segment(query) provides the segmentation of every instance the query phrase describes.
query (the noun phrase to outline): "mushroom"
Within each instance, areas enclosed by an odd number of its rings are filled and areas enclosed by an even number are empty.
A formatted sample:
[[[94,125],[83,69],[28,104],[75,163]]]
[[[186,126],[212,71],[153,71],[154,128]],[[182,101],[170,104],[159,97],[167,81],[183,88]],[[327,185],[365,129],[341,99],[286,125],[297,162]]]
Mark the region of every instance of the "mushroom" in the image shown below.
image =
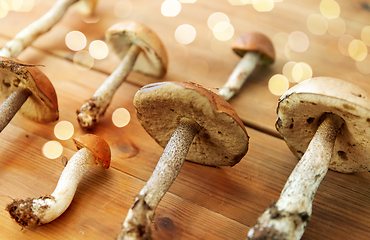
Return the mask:
[[[370,106],[369,95],[363,90],[357,86],[339,79],[324,77],[318,77],[303,81],[290,89],[281,97],[277,110],[278,118],[275,126],[292,152],[300,160],[289,177],[281,193],[279,200],[271,205],[258,219],[256,223],[250,230],[248,234],[248,239],[300,239],[312,214],[312,205],[317,189],[329,169],[343,173],[360,172],[366,172],[370,170],[370,130],[369,126],[370,118]]]
[[[226,101],[211,91],[190,83],[180,82],[162,82],[147,85],[141,88],[134,96],[134,103],[139,121],[148,134],[153,137],[160,146],[164,147],[163,153],[159,160],[153,173],[138,195],[123,224],[118,239],[145,239],[150,238],[150,223],[153,219],[155,210],[160,201],[176,178],[185,160],[209,166],[232,166],[238,163],[247,152],[249,140],[245,127],[235,111]]]
[[[7,205],[6,209],[14,220],[22,227],[43,225],[52,221],[59,217],[68,207],[71,203],[77,188],[78,184],[86,173],[90,170],[93,165],[100,164],[105,169],[109,168],[111,156],[110,148],[106,141],[100,137],[90,134],[86,134],[73,139],[78,150],[71,158],[68,162],[61,175],[54,191],[51,195],[42,196],[38,198],[28,198],[24,200],[14,200],[11,204]]]
[[[79,1],[79,0],[58,0],[52,7],[50,10],[37,20],[32,23],[25,28],[16,35],[12,40],[8,41],[4,47],[0,51],[0,56],[9,57],[15,58],[27,47],[35,40],[41,35],[47,32],[63,17],[65,13],[71,5]],[[94,0],[80,0],[87,3],[84,4],[88,4],[88,2],[94,2]],[[96,5],[92,4],[90,5],[91,13],[94,6]]]
[[[15,59],[0,57],[0,74],[4,78],[0,82],[0,94],[7,99],[0,105],[0,132],[5,128],[18,111],[27,117],[35,121],[44,123],[58,120],[59,116],[57,98],[55,90],[48,78],[35,66],[27,64]]]
[[[131,70],[135,71],[158,78],[163,77],[167,70],[168,61],[166,51],[159,37],[149,28],[143,24],[135,21],[127,21],[118,23],[109,28],[106,33],[106,40],[112,45],[113,49],[122,60],[116,69],[104,82],[96,91],[91,99],[83,105],[77,112],[77,118],[79,123],[82,128],[90,129],[98,122],[100,117],[103,116],[112,99],[114,94],[118,88],[125,80]]]
[[[275,60],[275,51],[273,46],[270,40],[264,35],[260,33],[256,32],[250,32],[242,35],[233,42],[232,48],[234,52],[242,58],[233,71],[226,82],[219,91],[218,94],[226,100],[230,100],[240,89],[249,76],[253,71],[259,63],[263,65],[272,64]]]

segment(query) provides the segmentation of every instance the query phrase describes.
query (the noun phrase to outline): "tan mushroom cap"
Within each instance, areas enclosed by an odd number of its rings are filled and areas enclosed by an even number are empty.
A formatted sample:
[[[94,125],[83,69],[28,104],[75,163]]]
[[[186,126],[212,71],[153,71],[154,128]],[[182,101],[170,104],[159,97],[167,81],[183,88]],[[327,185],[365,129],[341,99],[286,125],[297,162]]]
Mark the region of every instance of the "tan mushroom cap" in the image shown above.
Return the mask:
[[[57,98],[55,90],[52,84],[46,76],[34,65],[25,63],[13,58],[0,57],[0,71],[3,79],[0,83],[0,92],[3,97],[7,98],[15,90],[19,87],[27,88],[33,93],[28,98],[19,111],[21,113],[25,116],[37,122],[49,122],[58,120],[59,116]]]
[[[240,36],[233,42],[232,47],[233,51],[241,57],[243,57],[245,53],[251,51],[257,52],[262,55],[261,56],[261,61],[266,64],[272,64],[275,60],[275,51],[272,43],[268,37],[263,34],[256,32],[252,32],[250,33],[246,33]]]
[[[137,111],[137,116],[144,129],[155,139],[160,146],[165,147],[179,123],[181,118],[186,118],[191,119],[200,125],[200,130],[193,140],[186,159],[190,161],[206,165],[217,166],[233,166],[241,160],[248,150],[249,137],[243,124],[235,111],[229,103],[213,92],[190,83],[180,82],[161,82],[147,85],[140,89],[134,96],[134,105]]]
[[[106,40],[110,43],[114,50],[120,58],[123,58],[131,45],[134,44],[140,47],[142,51],[139,55],[133,67],[133,70],[138,72],[160,78],[166,74],[168,65],[168,59],[166,50],[160,39],[155,32],[145,25],[136,21],[127,21],[123,22],[120,22],[109,28],[106,32]]]
[[[369,95],[362,89],[357,86],[339,79],[324,77],[319,77],[306,80],[294,86],[284,94],[279,102],[277,110],[278,118],[276,123],[276,127],[292,152],[300,159],[305,152],[318,127],[326,113],[332,113],[341,117],[345,122],[337,136],[330,165],[330,169],[345,173],[370,171],[370,104]]]
[[[111,157],[111,151],[109,146],[107,142],[102,138],[96,135],[92,134],[86,134],[77,137],[73,139],[74,142],[78,150],[84,148],[85,148],[92,152],[96,157],[96,158],[101,165],[106,169],[110,167]]]

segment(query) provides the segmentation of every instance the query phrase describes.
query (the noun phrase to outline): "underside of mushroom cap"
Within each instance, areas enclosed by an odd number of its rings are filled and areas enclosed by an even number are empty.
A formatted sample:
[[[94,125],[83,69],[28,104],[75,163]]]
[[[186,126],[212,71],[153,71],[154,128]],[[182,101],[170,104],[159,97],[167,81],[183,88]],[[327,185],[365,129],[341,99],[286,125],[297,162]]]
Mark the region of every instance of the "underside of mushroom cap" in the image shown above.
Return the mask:
[[[133,101],[137,111],[137,116],[144,129],[164,148],[182,118],[193,119],[200,127],[200,131],[195,137],[190,148],[186,159],[190,161],[206,165],[215,166],[232,166],[239,162],[247,152],[249,139],[245,128],[242,122],[232,107],[223,99],[211,91],[205,89],[190,83],[178,82],[161,82],[147,85],[140,89],[136,94]]]
[[[303,81],[290,89],[284,94],[279,102],[277,110],[278,118],[276,122],[276,128],[284,139],[290,149],[298,158],[302,157],[321,122],[327,113],[332,113],[338,115],[344,120],[344,124],[341,128],[336,140],[330,165],[330,169],[335,171],[347,173],[352,172],[361,172],[370,171],[370,106],[369,95],[362,89],[357,86],[339,79],[323,77],[318,77]]]
[[[19,111],[21,113],[25,116],[37,122],[49,122],[58,120],[59,116],[57,98],[55,90],[53,86],[49,80],[35,65],[24,63],[16,59],[1,57],[0,60],[0,73],[2,77],[2,81],[0,83],[0,92],[2,96],[6,98],[15,90],[19,87],[27,88],[33,93],[28,98]]]
[[[144,74],[159,78],[164,76],[167,72],[168,60],[166,49],[157,34],[151,29],[142,23],[135,21],[127,21],[123,22],[120,22],[110,27],[106,32],[106,39],[110,44],[117,55],[122,59],[132,44],[139,46],[142,50],[137,59],[133,67],[133,70]]]

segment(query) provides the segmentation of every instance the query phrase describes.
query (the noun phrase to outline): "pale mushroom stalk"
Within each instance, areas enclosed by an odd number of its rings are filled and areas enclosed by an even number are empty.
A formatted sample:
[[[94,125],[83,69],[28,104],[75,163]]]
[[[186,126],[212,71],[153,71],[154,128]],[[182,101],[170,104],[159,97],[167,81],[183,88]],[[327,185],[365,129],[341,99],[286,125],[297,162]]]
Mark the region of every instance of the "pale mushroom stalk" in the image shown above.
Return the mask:
[[[15,58],[27,47],[35,40],[41,35],[49,31],[63,16],[67,10],[71,5],[75,3],[80,0],[58,0],[47,13],[46,13],[41,17],[29,25],[17,34],[12,40],[8,41],[4,47],[0,51],[0,56],[9,57]]]
[[[260,59],[260,54],[257,52],[247,52],[242,58],[232,72],[227,81],[220,89],[218,93],[218,95],[219,95],[227,101],[231,99],[240,89],[243,85],[247,79],[256,67]]]
[[[18,88],[8,97],[6,99],[0,106],[0,132],[6,127],[28,98],[32,93],[29,89],[19,87],[21,88]]]
[[[151,176],[136,198],[132,208],[130,209],[124,222],[120,233],[117,239],[150,239],[150,225],[156,208],[159,203],[177,177],[188,153],[191,144],[195,136],[199,131],[199,126],[195,121],[186,118],[182,118],[174,133],[173,133],[158,162]],[[145,233],[146,235],[142,236],[142,227],[145,226]]]
[[[318,187],[328,171],[337,135],[344,121],[338,116],[333,114],[327,114],[310,143],[305,153],[289,177],[281,193],[279,200],[263,213],[255,225],[248,233],[248,239],[288,239],[286,240],[300,239],[304,232],[306,226],[312,214],[312,204]]]
[[[112,99],[114,94],[118,88],[125,80],[132,69],[138,56],[142,50],[138,45],[133,44],[129,49],[126,54],[121,61],[119,65],[115,70],[104,82],[96,91],[93,96],[89,101],[82,105],[77,115],[78,120],[81,126],[87,128],[91,127],[93,124],[99,120],[100,116],[104,115],[104,114],[110,103]]]

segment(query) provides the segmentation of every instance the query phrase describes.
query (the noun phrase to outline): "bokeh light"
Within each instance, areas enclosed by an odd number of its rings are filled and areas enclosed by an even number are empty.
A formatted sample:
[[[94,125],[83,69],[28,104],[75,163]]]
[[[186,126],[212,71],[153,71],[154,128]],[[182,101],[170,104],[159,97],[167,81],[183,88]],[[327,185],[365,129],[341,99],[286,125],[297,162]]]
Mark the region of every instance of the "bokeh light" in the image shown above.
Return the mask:
[[[328,27],[327,20],[326,18],[319,14],[311,14],[307,19],[306,24],[310,32],[316,35],[322,35],[326,33]]]
[[[255,0],[253,1],[252,1],[254,9],[259,12],[267,12],[271,11],[274,7],[274,1],[272,0]]]
[[[86,46],[86,41],[87,41],[85,36],[82,32],[78,31],[72,31],[68,33],[65,38],[65,42],[68,48],[74,51],[78,51],[84,49]]]
[[[370,46],[370,26],[365,26],[361,31],[361,40],[368,46]]]
[[[81,50],[81,51],[76,52],[73,57],[73,62],[76,67],[77,68],[81,70],[88,70],[92,68],[94,64],[94,59],[89,52],[85,50]]]
[[[363,41],[355,39],[351,41],[348,47],[348,52],[351,58],[357,61],[361,61],[364,60],[367,55],[367,47]]]
[[[130,114],[128,110],[124,108],[119,108],[115,110],[112,115],[112,121],[115,126],[119,127],[123,127],[127,126],[130,121]]]
[[[232,25],[230,23],[226,22],[219,22],[214,26],[213,30],[213,34],[215,38],[221,41],[225,41],[229,40],[233,37],[234,33],[234,29]]]
[[[179,0],[180,3],[194,3],[198,0]]]
[[[294,66],[298,63],[294,61],[289,61],[283,66],[282,73],[285,77],[286,77],[288,81],[292,82],[296,82],[295,81],[292,74],[293,72],[293,70]]]
[[[304,80],[308,79],[312,77],[312,69],[310,65],[304,62],[297,62],[299,63],[295,64],[292,70],[292,76],[295,82],[299,83],[300,82]]]
[[[328,20],[328,33],[333,36],[338,37],[342,36],[345,33],[346,29],[346,24],[344,20],[342,18],[338,17],[339,18],[329,19]]]
[[[57,138],[61,140],[67,140],[73,136],[74,132],[74,127],[72,123],[68,121],[61,121],[57,123],[54,128],[54,133]]]
[[[12,0],[11,6],[12,4],[12,9],[18,12],[28,12],[32,10],[35,5],[35,1],[33,0]]]
[[[45,143],[42,148],[42,152],[44,156],[50,159],[55,159],[62,155],[63,150],[63,146],[57,141],[53,140]]]
[[[103,59],[107,57],[108,53],[108,47],[106,43],[100,40],[94,40],[96,41],[92,41],[89,46],[89,51],[92,57],[96,59]]]
[[[194,40],[196,36],[196,31],[194,27],[188,24],[182,24],[184,25],[180,25],[175,31],[175,37],[176,41],[182,44],[189,44],[194,41]]]
[[[129,0],[121,0],[117,2],[114,7],[114,13],[116,17],[122,18],[126,18],[130,16],[133,11],[133,5],[131,1]]]
[[[247,4],[249,1],[250,0],[228,0],[229,3],[234,6],[243,5]]]
[[[325,18],[330,19],[336,18],[339,17],[340,13],[340,7],[338,3],[334,0],[322,0],[320,3],[320,12]]]
[[[291,49],[296,52],[302,52],[306,51],[309,45],[309,41],[308,36],[304,33],[300,31],[295,31],[291,33],[288,38],[288,44]]]
[[[7,16],[8,13],[10,9],[9,5],[4,1],[0,1],[0,18],[5,18],[3,17]]]
[[[174,17],[178,15],[180,13],[181,9],[181,3],[177,0],[166,0],[162,3],[161,8],[161,12],[163,16],[168,17]]]
[[[229,23],[230,22],[229,18],[225,13],[219,12],[215,12],[208,17],[207,24],[210,29],[211,30],[213,31],[215,26],[220,22],[225,22]],[[227,26],[226,27],[227,29]]]
[[[208,65],[206,61],[202,59],[194,59],[189,62],[187,71],[189,76],[192,78],[205,77],[208,73],[209,69]]]
[[[270,79],[268,83],[268,87],[270,91],[273,95],[280,96],[286,92],[289,88],[289,83],[288,79],[284,76],[280,74],[274,74]]]

